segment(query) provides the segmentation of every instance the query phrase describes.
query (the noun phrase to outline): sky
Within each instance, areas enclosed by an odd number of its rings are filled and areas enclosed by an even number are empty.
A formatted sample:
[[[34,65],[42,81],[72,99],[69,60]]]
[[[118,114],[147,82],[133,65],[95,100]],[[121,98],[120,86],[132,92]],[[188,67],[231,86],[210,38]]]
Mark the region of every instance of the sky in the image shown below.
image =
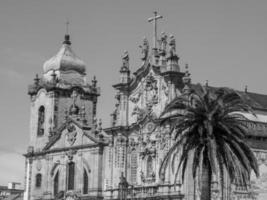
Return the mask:
[[[141,63],[139,46],[142,42],[143,37],[146,36],[152,45],[153,26],[147,20],[156,9],[164,18],[158,23],[158,32],[163,32],[174,35],[176,39],[176,46],[180,61],[181,70],[184,70],[185,63],[189,63],[189,69],[194,83],[204,83],[208,79],[209,85],[218,86],[228,86],[242,91],[248,84],[248,91],[267,94],[266,79],[267,71],[266,67],[267,59],[267,1],[263,0],[176,0],[87,0],[48,0],[44,1],[38,0],[0,0],[0,7],[0,123],[1,127],[0,134],[0,186],[12,181],[24,183],[24,167],[25,161],[22,155],[27,149],[29,138],[30,100],[27,94],[27,86],[31,84],[36,73],[41,75],[43,63],[58,51],[62,43],[66,28],[66,20],[70,22],[69,31],[71,38],[73,51],[87,64],[87,76],[89,81],[95,74],[101,89],[101,94],[98,105],[98,117],[102,118],[104,127],[108,127],[110,123],[110,114],[113,110],[115,102],[114,98],[115,92],[111,86],[119,81],[119,70],[121,66],[121,56],[126,49],[130,54],[130,68],[132,72],[139,68]]]

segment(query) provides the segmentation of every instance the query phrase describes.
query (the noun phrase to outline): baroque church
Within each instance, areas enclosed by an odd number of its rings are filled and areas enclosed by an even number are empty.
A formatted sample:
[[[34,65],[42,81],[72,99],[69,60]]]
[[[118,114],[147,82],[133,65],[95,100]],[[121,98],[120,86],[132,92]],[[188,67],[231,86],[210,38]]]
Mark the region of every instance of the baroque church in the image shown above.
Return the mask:
[[[172,124],[160,125],[160,117],[165,108],[171,101],[194,87],[187,66],[183,72],[179,64],[179,57],[176,52],[176,44],[174,36],[167,36],[164,32],[157,38],[157,20],[163,18],[155,13],[154,17],[149,19],[154,25],[154,33],[153,44],[151,48],[148,41],[145,37],[140,45],[141,53],[141,60],[140,65],[136,71],[131,74],[128,51],[124,53],[119,71],[120,81],[113,86],[116,92],[116,103],[111,114],[111,126],[103,130],[101,121],[96,118],[98,98],[101,94],[95,76],[89,83],[86,76],[86,65],[74,52],[71,47],[70,35],[65,35],[64,42],[56,55],[45,62],[43,66],[43,73],[41,77],[36,76],[33,84],[29,85],[28,92],[30,99],[31,112],[30,123],[30,139],[29,146],[25,155],[25,191],[24,200],[77,199],[97,200],[134,199],[166,199],[195,200],[199,199],[199,190],[197,181],[193,180],[190,168],[186,172],[186,180],[182,183],[179,179],[174,183],[174,175],[170,166],[164,175],[159,175],[159,167],[164,157],[174,142]],[[230,200],[267,200],[267,143],[266,139],[267,123],[267,95],[252,93],[245,91],[237,91],[244,96],[257,113],[257,117],[244,113],[238,113],[251,130],[247,140],[257,157],[261,174],[260,178],[252,177],[251,185],[248,190],[240,185],[230,184],[225,176],[226,182],[224,186],[224,198]],[[212,199],[222,199],[218,177],[213,174],[212,187]]]

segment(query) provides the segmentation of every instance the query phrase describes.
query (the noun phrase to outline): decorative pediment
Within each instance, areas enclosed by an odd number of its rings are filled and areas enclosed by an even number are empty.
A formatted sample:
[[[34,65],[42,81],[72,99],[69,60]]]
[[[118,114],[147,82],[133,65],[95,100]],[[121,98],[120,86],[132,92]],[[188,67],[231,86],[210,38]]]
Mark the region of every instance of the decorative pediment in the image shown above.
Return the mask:
[[[53,135],[49,138],[49,142],[46,145],[43,150],[48,150],[66,148],[85,145],[93,144],[97,144],[103,142],[98,138],[91,132],[89,127],[84,127],[80,124],[71,118],[69,118],[63,125],[56,130],[55,130]]]

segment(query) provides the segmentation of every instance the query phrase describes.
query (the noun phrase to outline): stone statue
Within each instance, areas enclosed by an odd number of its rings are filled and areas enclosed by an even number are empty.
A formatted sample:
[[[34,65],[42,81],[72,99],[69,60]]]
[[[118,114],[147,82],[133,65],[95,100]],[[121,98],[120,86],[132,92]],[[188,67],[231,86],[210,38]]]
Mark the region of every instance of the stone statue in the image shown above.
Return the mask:
[[[160,47],[160,51],[161,53],[165,53],[166,52],[167,40],[167,36],[165,32],[162,32],[161,35],[159,42]]]
[[[126,68],[127,70],[129,67],[129,55],[128,51],[124,51],[124,53],[122,57],[122,68]]]
[[[143,44],[139,46],[141,49],[141,60],[145,61],[146,60],[148,56],[149,46],[148,40],[144,37],[143,42]]]
[[[172,57],[176,55],[176,44],[175,39],[173,35],[171,35],[170,38],[169,44],[169,48],[168,57]]]

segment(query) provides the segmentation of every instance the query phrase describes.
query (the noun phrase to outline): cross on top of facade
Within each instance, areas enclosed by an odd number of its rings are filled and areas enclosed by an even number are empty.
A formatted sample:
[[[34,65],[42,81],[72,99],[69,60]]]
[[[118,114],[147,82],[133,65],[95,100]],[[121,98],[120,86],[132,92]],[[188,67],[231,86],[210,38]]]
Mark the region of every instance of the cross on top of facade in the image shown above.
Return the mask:
[[[66,35],[70,34],[69,33],[69,25],[70,23],[68,19],[66,22]]]
[[[158,20],[163,18],[163,16],[157,14],[157,11],[154,11],[154,16],[148,19],[148,22],[154,22],[153,26],[154,25],[153,43],[154,44],[153,47],[155,50],[157,47],[157,20]]]

